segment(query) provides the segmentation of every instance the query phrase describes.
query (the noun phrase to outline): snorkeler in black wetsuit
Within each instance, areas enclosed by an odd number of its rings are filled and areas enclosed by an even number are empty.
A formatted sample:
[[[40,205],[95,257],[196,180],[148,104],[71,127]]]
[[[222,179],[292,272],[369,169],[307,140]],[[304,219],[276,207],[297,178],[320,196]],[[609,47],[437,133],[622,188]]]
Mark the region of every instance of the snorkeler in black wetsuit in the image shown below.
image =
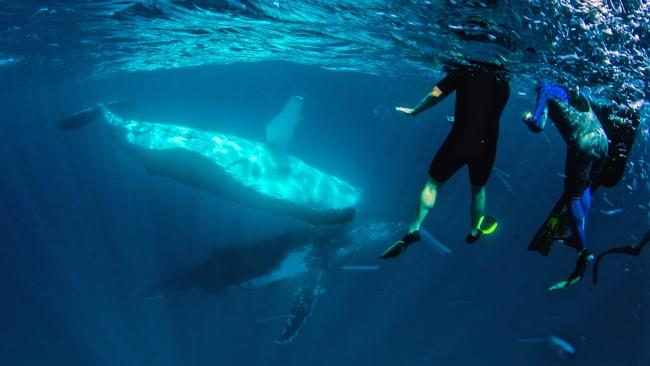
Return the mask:
[[[419,229],[427,214],[434,206],[438,189],[456,172],[466,164],[469,169],[470,180],[472,187],[471,225],[466,241],[472,244],[483,235],[491,233],[496,227],[496,221],[488,216],[483,216],[485,205],[485,186],[491,173],[495,157],[499,128],[499,119],[509,97],[509,85],[506,75],[506,70],[493,64],[475,63],[471,65],[451,70],[415,108],[396,107],[397,111],[414,116],[435,105],[456,90],[455,115],[452,130],[434,158],[429,169],[429,177],[421,193],[416,217],[410,226],[407,234],[399,241],[395,243],[380,256],[385,259],[397,257],[403,253],[409,245],[420,240]]]
[[[566,244],[576,249],[578,253],[576,268],[567,281],[563,281],[551,287],[550,290],[560,289],[577,282],[582,279],[587,263],[595,258],[587,249],[585,230],[587,215],[591,205],[590,175],[595,165],[600,163],[607,155],[608,149],[608,141],[604,129],[592,109],[589,100],[576,89],[569,89],[563,86],[544,82],[539,88],[535,113],[525,112],[521,117],[531,131],[541,132],[545,125],[548,114],[556,126],[567,145],[567,154],[565,168],[565,182],[564,197],[571,220],[571,237],[561,240]]]

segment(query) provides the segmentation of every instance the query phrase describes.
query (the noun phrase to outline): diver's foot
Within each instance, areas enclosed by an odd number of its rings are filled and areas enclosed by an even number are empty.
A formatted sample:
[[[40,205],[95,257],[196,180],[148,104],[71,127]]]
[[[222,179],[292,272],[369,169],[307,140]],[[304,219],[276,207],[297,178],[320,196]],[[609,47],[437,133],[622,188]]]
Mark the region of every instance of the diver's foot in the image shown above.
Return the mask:
[[[466,237],[465,241],[469,244],[472,244],[479,240],[481,238],[482,234],[480,231],[476,230],[472,230]]]
[[[380,258],[384,259],[395,258],[399,256],[405,252],[409,245],[413,244],[421,239],[420,235],[418,231],[414,231],[405,235],[402,239],[398,241],[381,254]]]
[[[479,240],[483,235],[488,235],[494,232],[498,225],[497,221],[493,217],[487,216],[481,216],[478,224],[476,228],[472,229],[465,239],[466,243],[472,244]]]
[[[549,291],[555,291],[567,288],[578,283],[583,279],[588,263],[593,261],[595,259],[594,255],[590,253],[587,249],[583,249],[578,252],[578,258],[576,262],[576,266],[574,270],[567,280],[559,282],[549,287]]]
[[[584,263],[585,265],[589,262],[590,262],[594,261],[595,257],[594,255],[590,253],[587,249],[583,249],[579,251],[578,252],[578,262],[580,263]]]

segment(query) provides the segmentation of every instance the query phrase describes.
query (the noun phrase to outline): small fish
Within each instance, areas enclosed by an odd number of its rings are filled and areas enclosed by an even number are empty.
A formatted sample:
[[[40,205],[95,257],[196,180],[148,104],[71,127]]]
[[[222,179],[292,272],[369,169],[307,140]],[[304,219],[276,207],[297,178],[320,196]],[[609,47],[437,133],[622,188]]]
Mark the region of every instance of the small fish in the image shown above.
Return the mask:
[[[548,338],[549,345],[554,346],[559,355],[573,360],[576,356],[576,350],[574,346],[573,346],[565,340],[556,336],[552,335]]]
[[[575,359],[576,355],[576,351],[575,347],[565,340],[561,338],[554,335],[543,338],[521,338],[517,340],[521,343],[545,343],[549,345],[556,351],[559,356],[569,359]]]
[[[603,201],[612,207],[615,207],[614,203],[612,203],[605,195],[603,198]]]
[[[624,210],[619,208],[620,209],[604,210],[601,209],[600,212],[608,216],[611,216],[616,215],[622,212]]]
[[[578,55],[575,53],[572,54],[564,55],[557,56],[558,59],[565,61],[573,60],[575,61],[580,59]]]

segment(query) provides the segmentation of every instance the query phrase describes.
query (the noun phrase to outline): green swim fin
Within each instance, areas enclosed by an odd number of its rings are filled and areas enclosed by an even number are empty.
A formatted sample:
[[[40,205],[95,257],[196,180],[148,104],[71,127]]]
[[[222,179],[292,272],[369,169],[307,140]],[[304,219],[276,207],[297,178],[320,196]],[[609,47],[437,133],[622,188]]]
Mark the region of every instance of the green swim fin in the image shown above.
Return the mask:
[[[594,257],[588,250],[584,249],[579,252],[578,258],[576,262],[576,267],[567,280],[559,282],[549,287],[549,291],[554,291],[567,288],[568,287],[574,285],[582,280],[587,267],[588,263],[594,260]]]
[[[474,234],[470,232],[466,238],[466,242],[469,244],[475,243],[477,241],[484,235],[488,235],[493,233],[496,229],[498,225],[497,220],[490,216],[481,216],[481,217],[476,228],[478,233]]]
[[[568,287],[576,284],[581,281],[583,277],[579,276],[572,279],[570,282],[566,280],[561,281],[555,284],[554,284],[548,288],[548,291],[556,291],[568,288]]]

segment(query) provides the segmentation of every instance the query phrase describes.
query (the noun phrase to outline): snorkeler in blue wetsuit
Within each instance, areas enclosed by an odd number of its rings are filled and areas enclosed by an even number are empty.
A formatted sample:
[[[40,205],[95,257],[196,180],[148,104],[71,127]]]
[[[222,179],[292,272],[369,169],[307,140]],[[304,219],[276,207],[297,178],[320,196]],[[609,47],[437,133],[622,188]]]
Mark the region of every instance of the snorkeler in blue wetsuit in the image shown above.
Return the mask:
[[[564,197],[571,220],[571,235],[567,238],[561,240],[566,244],[576,249],[578,253],[576,268],[567,281],[563,281],[552,287],[551,290],[562,288],[580,281],[586,268],[587,263],[595,258],[588,250],[585,231],[587,216],[591,205],[590,174],[593,168],[607,156],[608,148],[608,141],[604,130],[592,109],[589,100],[575,88],[570,89],[560,85],[549,83],[543,83],[538,89],[537,105],[534,113],[526,112],[521,117],[532,132],[541,132],[545,125],[548,115],[555,124],[567,145],[567,154],[565,168],[565,177]]]

